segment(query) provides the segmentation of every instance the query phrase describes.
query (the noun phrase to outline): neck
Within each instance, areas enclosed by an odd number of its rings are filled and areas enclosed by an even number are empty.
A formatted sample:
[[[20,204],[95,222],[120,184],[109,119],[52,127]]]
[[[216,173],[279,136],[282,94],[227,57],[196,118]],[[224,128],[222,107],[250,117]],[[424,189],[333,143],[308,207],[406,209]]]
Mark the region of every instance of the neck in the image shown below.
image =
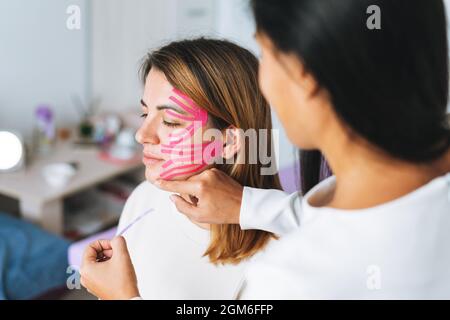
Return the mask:
[[[432,163],[424,164],[417,164],[396,159],[359,138],[343,132],[340,136],[334,133],[321,149],[328,161],[336,177],[336,188],[334,193],[326,204],[328,206],[341,209],[364,209],[385,203],[396,199],[409,193],[426,184],[435,178],[444,174],[450,170],[450,151],[440,159]]]

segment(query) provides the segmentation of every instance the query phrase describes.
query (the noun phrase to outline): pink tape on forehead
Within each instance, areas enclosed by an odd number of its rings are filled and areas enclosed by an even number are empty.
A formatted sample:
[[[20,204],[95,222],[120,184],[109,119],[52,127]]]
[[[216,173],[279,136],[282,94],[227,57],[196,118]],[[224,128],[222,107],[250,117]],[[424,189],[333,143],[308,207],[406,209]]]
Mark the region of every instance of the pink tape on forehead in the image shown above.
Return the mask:
[[[201,121],[203,125],[207,125],[208,116],[207,112],[201,108],[191,99],[176,89],[174,89],[173,92],[182,98],[189,103],[190,107],[189,107],[181,101],[172,95],[169,99],[176,103],[179,106],[187,112],[194,116],[195,120],[197,121]]]
[[[192,106],[198,109],[201,109],[190,97],[186,95],[182,92],[179,90],[175,88],[173,88],[173,92],[177,95],[181,97],[185,100]]]
[[[222,141],[216,141],[193,144],[186,141],[192,138],[197,131],[207,124],[208,120],[208,116],[207,112],[198,106],[194,101],[177,89],[173,89],[173,93],[183,99],[186,103],[183,102],[175,96],[171,96],[169,99],[174,102],[190,115],[187,116],[179,114],[170,110],[166,111],[170,115],[180,119],[194,122],[186,128],[169,135],[169,144],[163,144],[161,152],[167,154],[171,154],[171,159],[165,162],[162,167],[166,170],[161,173],[160,177],[167,180],[180,176],[191,174],[198,172],[205,168],[208,164],[218,156],[222,154]]]
[[[174,117],[187,121],[193,121],[196,120],[192,117],[190,117],[183,115],[179,114],[171,110],[166,110],[166,114],[167,114]]]
[[[196,115],[197,111],[194,109],[192,109],[175,97],[173,96],[172,96],[168,99],[174,102],[184,110],[188,113],[192,115]]]

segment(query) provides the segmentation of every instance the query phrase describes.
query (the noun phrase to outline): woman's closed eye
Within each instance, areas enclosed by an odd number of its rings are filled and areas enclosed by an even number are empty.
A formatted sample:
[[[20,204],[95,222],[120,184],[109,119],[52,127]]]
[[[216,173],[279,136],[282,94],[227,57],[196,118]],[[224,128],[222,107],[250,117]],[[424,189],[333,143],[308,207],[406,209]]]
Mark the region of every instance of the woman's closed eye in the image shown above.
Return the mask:
[[[163,124],[166,126],[170,127],[174,128],[172,127],[177,127],[181,125],[180,123],[169,121],[163,119]]]
[[[170,127],[174,128],[172,127],[177,127],[181,125],[181,124],[176,122],[165,120],[163,119],[162,123],[166,126]],[[148,114],[146,113],[142,113],[140,117],[145,119],[146,117],[147,119]]]

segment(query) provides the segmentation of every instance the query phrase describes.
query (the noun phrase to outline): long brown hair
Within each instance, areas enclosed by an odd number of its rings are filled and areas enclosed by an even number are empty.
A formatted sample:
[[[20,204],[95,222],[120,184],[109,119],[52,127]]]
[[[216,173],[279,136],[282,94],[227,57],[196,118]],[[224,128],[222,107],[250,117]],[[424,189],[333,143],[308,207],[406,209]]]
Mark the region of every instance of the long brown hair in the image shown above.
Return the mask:
[[[269,105],[263,97],[258,85],[258,61],[252,53],[245,49],[228,41],[199,38],[197,39],[173,42],[147,55],[141,69],[141,75],[144,82],[151,69],[155,68],[164,73],[169,82],[177,89],[185,93],[197,104],[207,111],[212,118],[215,128],[222,130],[232,125],[242,130],[256,129],[259,142],[259,129],[272,129],[271,115]],[[204,254],[214,263],[238,263],[242,260],[253,255],[264,247],[273,235],[265,231],[255,230],[241,230],[239,225],[212,225],[210,245]],[[258,156],[257,164],[251,164],[248,160],[249,153],[246,149],[244,164],[230,164],[218,165],[217,168],[223,171],[243,185],[256,188],[281,189],[278,175],[260,175],[262,165]],[[270,133],[266,139],[269,145],[267,150],[272,150]]]

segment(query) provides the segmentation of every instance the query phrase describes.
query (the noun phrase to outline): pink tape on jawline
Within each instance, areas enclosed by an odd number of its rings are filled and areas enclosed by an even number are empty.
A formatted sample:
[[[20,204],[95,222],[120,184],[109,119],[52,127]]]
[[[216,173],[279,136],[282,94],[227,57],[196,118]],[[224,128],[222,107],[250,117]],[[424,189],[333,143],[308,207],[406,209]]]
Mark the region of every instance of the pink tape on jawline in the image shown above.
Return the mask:
[[[166,171],[161,174],[161,177],[168,180],[180,175],[184,175],[194,173],[199,171],[205,168],[216,156],[222,152],[222,141],[213,141],[208,143],[206,148],[202,149],[203,159],[203,163],[197,166],[195,169],[179,172],[175,174],[169,175],[168,174],[181,169],[187,169],[196,166],[195,164],[190,164],[179,167],[176,167]],[[168,167],[172,164],[178,162],[177,160],[173,160],[173,162],[169,164],[172,160],[163,165],[163,167]],[[204,150],[207,150],[208,148],[212,148],[212,151],[205,154]],[[183,161],[190,160],[188,159],[183,159]],[[218,149],[219,153],[215,154]]]
[[[187,152],[185,150],[181,150],[181,152],[170,152],[172,155],[175,154],[179,156],[178,158],[172,159],[163,164],[163,168],[166,168],[173,164],[182,163],[189,161],[194,161],[194,164],[211,164],[214,159],[221,154],[221,149],[222,145],[221,141],[212,141],[207,144],[206,147],[199,149],[198,147],[196,150]],[[168,153],[169,151],[163,152]]]
[[[191,173],[195,173],[201,170],[207,166],[205,165],[198,165],[193,164],[189,165],[183,166],[180,167],[171,169],[161,174],[161,178],[168,180],[172,179],[177,176],[191,174]],[[184,169],[192,168],[195,167],[194,169],[180,172],[177,172],[176,171]],[[172,172],[176,172],[176,173],[171,174]]]
[[[169,180],[179,176],[195,173],[200,171],[205,168],[208,164],[217,155],[207,154],[204,159],[203,152],[206,148],[213,144],[215,148],[218,147],[218,142],[214,141],[200,144],[182,144],[193,137],[198,130],[207,124],[208,118],[207,112],[200,108],[194,101],[177,89],[173,89],[173,92],[189,104],[188,106],[176,97],[172,95],[169,99],[186,111],[190,116],[181,115],[170,110],[166,111],[170,115],[184,120],[193,121],[193,123],[180,132],[169,135],[169,144],[162,145],[162,153],[170,154],[175,157],[163,164],[163,168],[167,169],[160,174],[160,177],[166,180]],[[186,163],[188,160],[195,163]],[[180,164],[180,166],[175,165]]]

